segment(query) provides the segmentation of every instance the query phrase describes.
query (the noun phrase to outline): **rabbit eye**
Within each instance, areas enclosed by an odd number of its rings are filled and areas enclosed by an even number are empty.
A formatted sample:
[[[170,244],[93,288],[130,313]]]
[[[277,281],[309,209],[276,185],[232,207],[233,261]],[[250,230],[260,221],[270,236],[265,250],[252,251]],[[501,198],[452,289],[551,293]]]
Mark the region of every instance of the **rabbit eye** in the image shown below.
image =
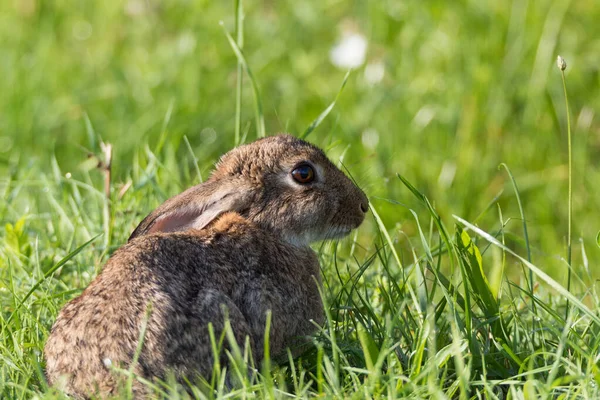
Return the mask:
[[[294,180],[299,183],[304,184],[309,183],[313,181],[315,176],[313,168],[307,164],[302,164],[294,169],[291,174]]]

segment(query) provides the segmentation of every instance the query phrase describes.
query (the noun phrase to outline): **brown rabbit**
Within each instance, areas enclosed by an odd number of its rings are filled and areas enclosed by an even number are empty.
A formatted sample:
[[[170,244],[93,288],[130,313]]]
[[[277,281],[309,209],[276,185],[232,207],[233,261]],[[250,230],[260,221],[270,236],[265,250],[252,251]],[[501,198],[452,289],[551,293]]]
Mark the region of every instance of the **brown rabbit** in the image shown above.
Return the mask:
[[[210,179],[168,200],[146,217],[135,230],[126,244],[114,253],[100,274],[79,297],[68,303],[60,312],[45,347],[46,369],[48,382],[77,397],[115,395],[124,377],[109,367],[130,368],[140,339],[141,327],[147,323],[142,347],[133,371],[144,379],[164,378],[169,371],[179,378],[210,377],[214,362],[207,325],[212,322],[217,337],[222,333],[226,313],[238,343],[242,344],[248,336],[255,360],[262,360],[267,311],[271,309],[270,354],[280,353],[314,331],[313,321],[323,322],[323,311],[317,283],[320,279],[318,258],[308,245],[313,241],[343,237],[361,224],[368,209],[368,199],[317,147],[288,135],[277,135],[235,148],[222,157]],[[134,394],[144,395],[144,385],[135,383]]]

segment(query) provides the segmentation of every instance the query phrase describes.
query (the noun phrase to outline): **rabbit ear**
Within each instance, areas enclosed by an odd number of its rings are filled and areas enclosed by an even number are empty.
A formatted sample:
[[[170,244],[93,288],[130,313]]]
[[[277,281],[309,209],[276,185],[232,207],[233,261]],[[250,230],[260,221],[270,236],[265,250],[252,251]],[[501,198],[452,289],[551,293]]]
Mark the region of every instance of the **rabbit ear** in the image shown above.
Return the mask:
[[[190,229],[201,229],[223,213],[230,211],[240,211],[249,207],[252,199],[251,192],[242,187],[230,184],[225,186],[223,182],[211,181],[191,188],[165,202],[144,219],[133,232],[129,239],[156,232],[169,232],[184,231]]]

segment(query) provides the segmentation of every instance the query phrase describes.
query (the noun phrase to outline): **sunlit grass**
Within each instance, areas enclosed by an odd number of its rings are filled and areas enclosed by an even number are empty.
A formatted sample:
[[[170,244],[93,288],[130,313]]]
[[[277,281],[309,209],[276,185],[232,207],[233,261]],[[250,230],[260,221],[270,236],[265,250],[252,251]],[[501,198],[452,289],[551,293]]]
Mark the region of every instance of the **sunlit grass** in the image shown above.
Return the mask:
[[[595,112],[600,105],[597,59],[600,9],[591,1],[566,4],[559,1],[489,4],[370,2],[359,5],[328,1],[287,3],[221,2],[165,3],[122,1],[78,5],[47,2],[1,2],[0,7],[0,94],[0,323],[0,398],[65,398],[44,383],[42,349],[59,309],[94,278],[109,255],[125,241],[136,224],[159,203],[206,177],[219,155],[239,142],[279,131],[290,131],[323,147],[335,162],[346,168],[371,198],[371,214],[363,226],[348,239],[314,246],[321,260],[327,321],[315,330],[314,345],[303,356],[275,355],[269,366],[256,365],[245,346],[232,346],[230,372],[217,365],[210,380],[182,385],[169,378],[164,382],[147,382],[157,395],[172,398],[404,397],[409,398],[598,398],[599,300],[595,284],[600,256],[594,237],[598,230],[598,124]],[[328,59],[331,48],[347,30],[364,34],[369,43],[366,65],[349,72],[335,68]],[[573,125],[564,112],[560,72],[554,68],[555,49],[568,59]],[[111,179],[107,198],[104,185],[102,142],[113,144]],[[229,338],[213,338],[215,352]],[[238,378],[233,388],[226,385],[227,373]],[[373,72],[383,67],[381,80]]]

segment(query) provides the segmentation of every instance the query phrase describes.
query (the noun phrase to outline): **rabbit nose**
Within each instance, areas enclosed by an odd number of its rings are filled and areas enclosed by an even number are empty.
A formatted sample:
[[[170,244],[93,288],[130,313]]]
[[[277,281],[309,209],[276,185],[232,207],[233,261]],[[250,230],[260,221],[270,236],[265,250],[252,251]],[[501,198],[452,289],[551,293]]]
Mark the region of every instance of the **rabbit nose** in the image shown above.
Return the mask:
[[[369,210],[368,201],[365,201],[360,203],[360,208],[363,213],[365,213]]]

